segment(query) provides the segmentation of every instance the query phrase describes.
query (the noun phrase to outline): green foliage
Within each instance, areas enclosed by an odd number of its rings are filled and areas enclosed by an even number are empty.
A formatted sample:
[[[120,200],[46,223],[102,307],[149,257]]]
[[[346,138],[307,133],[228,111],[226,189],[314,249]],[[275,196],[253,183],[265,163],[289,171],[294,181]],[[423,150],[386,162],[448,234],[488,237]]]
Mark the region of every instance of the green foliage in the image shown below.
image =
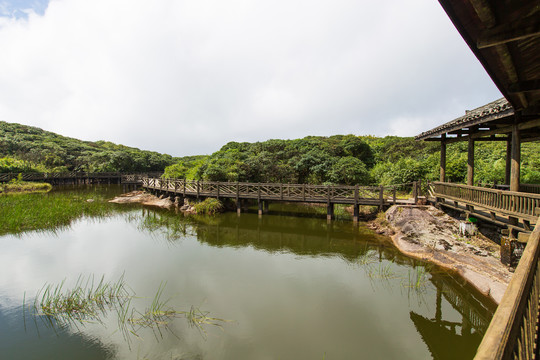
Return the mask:
[[[143,172],[162,171],[165,167],[173,164],[175,160],[169,155],[138,149],[103,141],[89,142],[66,137],[42,130],[38,128],[0,121],[0,157],[0,172],[51,172],[74,171],[101,172]]]
[[[335,183],[351,185],[356,184],[364,184],[369,183],[369,173],[366,166],[362,161],[355,157],[351,156],[347,156],[339,159],[332,167],[329,174],[330,176],[330,180]]]
[[[267,182],[287,182],[320,184],[330,182],[349,183],[356,182],[367,183],[369,179],[368,169],[374,165],[374,157],[371,148],[362,138],[352,135],[338,135],[329,137],[320,137],[310,136],[302,139],[288,140],[273,139],[264,142],[248,143],[231,142],[223,146],[220,150],[205,158],[201,158],[189,164],[181,160],[177,165],[166,168],[164,177],[181,178],[216,181]],[[352,165],[352,169],[346,169],[346,164]]]
[[[209,215],[213,215],[222,211],[224,207],[222,203],[218,200],[214,198],[206,198],[205,200],[194,205],[195,209],[197,213],[202,215],[204,214]]]

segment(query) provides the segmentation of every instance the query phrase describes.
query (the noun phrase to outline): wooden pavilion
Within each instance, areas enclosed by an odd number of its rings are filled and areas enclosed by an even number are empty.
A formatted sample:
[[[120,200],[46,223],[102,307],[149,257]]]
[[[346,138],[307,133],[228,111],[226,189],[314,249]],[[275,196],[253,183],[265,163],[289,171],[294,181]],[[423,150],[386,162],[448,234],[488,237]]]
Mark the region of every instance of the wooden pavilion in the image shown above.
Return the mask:
[[[458,141],[468,141],[468,168],[467,185],[473,185],[474,175],[474,142],[479,141],[507,141],[507,174],[506,179],[511,191],[520,191],[520,146],[523,141],[531,141],[540,139],[540,2],[536,0],[511,1],[505,0],[466,0],[460,1],[438,0],[455,26],[505,98],[468,112],[462,117],[416,136],[416,140],[441,141],[441,181],[445,181],[446,144]]]
[[[467,205],[467,210],[474,211],[475,206],[488,210],[494,222],[500,214],[508,217],[511,231],[521,219],[524,231],[532,231],[532,225],[536,223],[533,231],[527,238],[527,244],[507,290],[476,353],[475,359],[525,359],[540,358],[539,330],[540,308],[540,221],[540,195],[520,192],[520,147],[522,142],[540,139],[540,0],[438,0],[461,35],[505,98],[476,109],[453,121],[418,135],[417,140],[441,141],[441,182],[435,185],[435,192],[457,203],[461,201]],[[474,142],[489,141],[507,141],[507,179],[511,191],[492,190],[472,186],[474,178]],[[468,186],[444,183],[446,144],[456,141],[468,141],[469,148]]]

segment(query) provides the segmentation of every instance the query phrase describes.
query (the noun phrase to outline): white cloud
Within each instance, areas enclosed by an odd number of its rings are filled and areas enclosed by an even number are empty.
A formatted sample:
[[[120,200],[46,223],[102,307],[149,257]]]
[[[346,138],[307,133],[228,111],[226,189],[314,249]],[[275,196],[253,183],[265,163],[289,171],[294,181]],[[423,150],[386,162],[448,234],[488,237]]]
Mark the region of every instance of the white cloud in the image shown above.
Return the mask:
[[[437,3],[431,0],[362,2],[347,0],[322,1],[290,0],[260,1],[224,1],[210,0],[186,1],[157,0],[149,2],[118,0],[52,0],[44,14],[29,13],[28,18],[0,18],[0,68],[0,120],[37,126],[69,136],[90,140],[102,139],[176,155],[211,153],[230,140],[247,141],[344,133],[413,135],[411,129],[425,130],[460,114],[467,108],[483,105],[500,95]]]

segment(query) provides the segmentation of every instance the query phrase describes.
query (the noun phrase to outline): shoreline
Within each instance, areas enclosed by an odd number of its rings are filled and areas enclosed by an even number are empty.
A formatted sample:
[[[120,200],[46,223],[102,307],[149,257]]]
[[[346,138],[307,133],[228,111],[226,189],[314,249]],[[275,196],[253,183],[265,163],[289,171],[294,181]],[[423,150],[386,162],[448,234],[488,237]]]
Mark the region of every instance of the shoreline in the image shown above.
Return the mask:
[[[389,236],[395,247],[404,255],[434,264],[459,275],[471,285],[498,305],[502,298],[512,276],[508,268],[500,262],[500,246],[481,236],[465,237],[459,235],[459,221],[432,206],[412,206],[394,205],[385,214],[385,220],[381,223],[374,222],[370,223],[372,229],[375,228]]]

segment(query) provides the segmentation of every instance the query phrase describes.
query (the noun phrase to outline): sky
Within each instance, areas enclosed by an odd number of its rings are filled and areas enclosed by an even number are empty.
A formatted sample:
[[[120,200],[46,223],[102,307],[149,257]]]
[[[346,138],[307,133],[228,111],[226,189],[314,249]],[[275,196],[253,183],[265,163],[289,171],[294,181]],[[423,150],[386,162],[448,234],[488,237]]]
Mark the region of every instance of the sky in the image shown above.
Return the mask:
[[[0,120],[34,126],[63,135],[90,141],[103,140],[179,156],[213,153],[229,141],[262,141],[273,138],[291,139],[314,135],[328,136],[338,134],[412,136],[463,115],[465,111],[481,106],[502,96],[468,47],[436,0],[151,0],[0,0]]]

